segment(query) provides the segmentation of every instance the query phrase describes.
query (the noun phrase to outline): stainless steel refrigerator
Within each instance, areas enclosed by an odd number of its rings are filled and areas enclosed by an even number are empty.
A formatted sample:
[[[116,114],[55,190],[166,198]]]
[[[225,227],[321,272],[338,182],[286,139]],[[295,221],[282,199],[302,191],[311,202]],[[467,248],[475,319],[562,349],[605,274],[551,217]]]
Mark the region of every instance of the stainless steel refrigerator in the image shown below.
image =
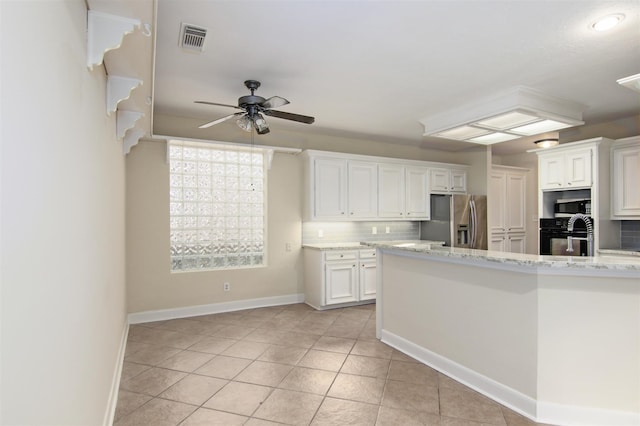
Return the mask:
[[[431,221],[421,222],[421,239],[426,240],[445,241],[445,246],[480,249],[487,249],[487,201],[486,196],[465,195],[433,195],[431,197]]]

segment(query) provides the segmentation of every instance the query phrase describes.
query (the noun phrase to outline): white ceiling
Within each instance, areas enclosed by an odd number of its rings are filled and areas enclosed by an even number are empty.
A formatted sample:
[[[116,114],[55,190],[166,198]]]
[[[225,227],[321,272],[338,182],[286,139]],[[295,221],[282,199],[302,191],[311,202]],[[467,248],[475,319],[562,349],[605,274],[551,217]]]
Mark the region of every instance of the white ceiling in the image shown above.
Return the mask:
[[[197,105],[195,99],[235,105],[239,96],[249,94],[242,81],[255,78],[263,83],[256,94],[267,98],[277,94],[292,102],[279,110],[313,116],[317,119],[311,126],[268,117],[272,134],[280,128],[331,134],[339,133],[440,149],[461,150],[471,144],[422,136],[424,129],[418,120],[438,113],[466,105],[519,85],[586,105],[583,118],[587,124],[640,114],[640,94],[618,85],[615,80],[640,73],[640,1],[390,1],[251,1],[157,0],[154,113],[201,119],[203,123],[235,112],[231,108]],[[203,54],[194,54],[179,47],[180,25],[185,22],[209,29]],[[613,13],[624,13],[627,19],[608,33],[597,33],[588,27],[596,18]],[[217,126],[236,126],[233,119]]]

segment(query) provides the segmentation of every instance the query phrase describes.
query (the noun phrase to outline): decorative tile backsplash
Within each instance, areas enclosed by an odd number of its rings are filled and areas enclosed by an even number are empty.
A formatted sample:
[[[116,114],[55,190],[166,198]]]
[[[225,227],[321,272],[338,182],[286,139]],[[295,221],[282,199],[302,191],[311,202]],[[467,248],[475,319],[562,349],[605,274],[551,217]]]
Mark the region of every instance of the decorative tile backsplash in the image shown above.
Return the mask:
[[[640,250],[640,221],[626,221],[621,221],[621,248],[623,249]]]
[[[403,240],[420,240],[420,222],[402,221],[383,221],[381,222],[304,222],[302,225],[302,244],[309,244],[343,242],[376,241]]]

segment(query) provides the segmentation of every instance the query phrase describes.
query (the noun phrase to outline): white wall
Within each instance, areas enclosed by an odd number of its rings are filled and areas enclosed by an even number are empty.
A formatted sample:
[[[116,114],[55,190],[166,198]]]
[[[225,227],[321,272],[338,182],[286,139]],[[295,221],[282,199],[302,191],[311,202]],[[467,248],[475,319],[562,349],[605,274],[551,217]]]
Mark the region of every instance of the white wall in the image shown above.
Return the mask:
[[[2,40],[2,170],[1,277],[2,281],[1,406],[0,423],[15,425],[100,425],[109,415],[109,398],[125,328],[124,159],[115,136],[115,119],[105,114],[105,73],[101,66],[91,72],[86,68],[86,3],[81,0],[53,1],[0,1]]]

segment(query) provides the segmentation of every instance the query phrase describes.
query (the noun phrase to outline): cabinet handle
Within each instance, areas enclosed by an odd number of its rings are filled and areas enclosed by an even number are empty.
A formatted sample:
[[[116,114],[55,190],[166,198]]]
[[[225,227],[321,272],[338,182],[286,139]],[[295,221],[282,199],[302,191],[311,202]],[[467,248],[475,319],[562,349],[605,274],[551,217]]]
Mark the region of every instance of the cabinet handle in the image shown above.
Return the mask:
[[[410,211],[409,213],[406,214],[409,215],[410,215]]]
[[[568,185],[572,185],[572,183],[570,182],[568,182]]]
[[[351,212],[350,215],[353,215],[354,213],[355,212]]]
[[[346,213],[342,212],[341,211],[341,215],[344,215]]]
[[[400,213],[400,215],[403,215],[403,213]]]
[[[354,268],[357,266],[355,264],[351,266]]]
[[[345,257],[343,256],[345,255],[340,255],[341,258]]]

